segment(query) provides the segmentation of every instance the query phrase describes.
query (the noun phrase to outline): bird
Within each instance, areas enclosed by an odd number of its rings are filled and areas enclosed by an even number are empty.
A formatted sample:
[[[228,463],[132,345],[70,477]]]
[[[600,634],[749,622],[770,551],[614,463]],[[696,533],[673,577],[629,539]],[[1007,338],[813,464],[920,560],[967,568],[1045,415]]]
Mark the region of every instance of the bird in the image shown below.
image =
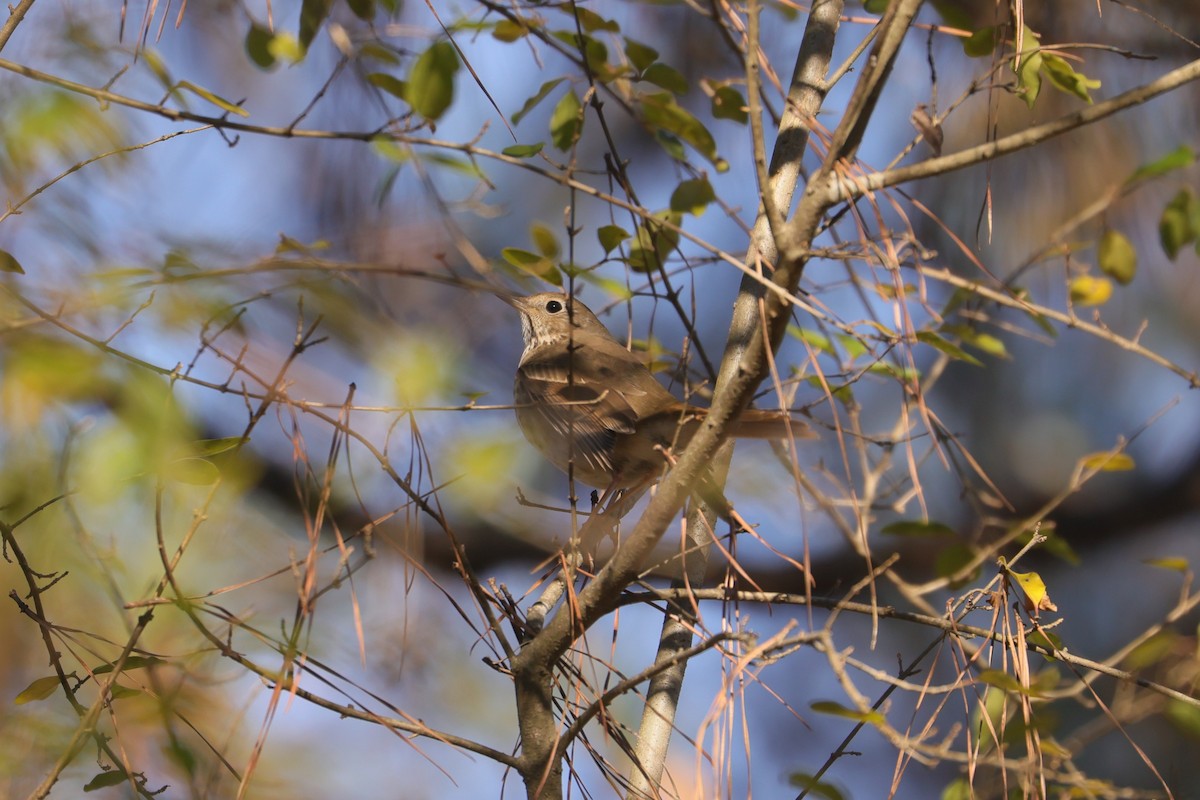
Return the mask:
[[[657,380],[641,359],[618,341],[592,311],[578,299],[560,292],[544,292],[526,296],[510,295],[502,298],[520,313],[524,348],[516,371],[513,390],[517,422],[526,439],[552,463],[578,481],[604,491],[594,503],[601,506],[621,495],[640,494],[664,475],[671,458],[686,447],[706,415],[707,409],[679,401]],[[783,411],[747,409],[731,424],[731,436],[765,439],[813,438],[814,434],[807,425]]]

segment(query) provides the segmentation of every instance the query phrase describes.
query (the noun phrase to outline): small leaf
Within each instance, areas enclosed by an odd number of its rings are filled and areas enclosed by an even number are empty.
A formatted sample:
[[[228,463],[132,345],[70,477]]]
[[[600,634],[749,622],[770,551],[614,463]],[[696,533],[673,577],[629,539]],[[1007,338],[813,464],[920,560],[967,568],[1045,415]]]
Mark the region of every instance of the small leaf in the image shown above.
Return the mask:
[[[535,144],[524,145],[520,144],[507,147],[501,151],[503,155],[518,158],[527,158],[536,155],[542,151],[545,143],[539,142]]]
[[[1078,305],[1085,306],[1102,305],[1110,299],[1113,292],[1113,283],[1107,278],[1086,275],[1082,275],[1070,280],[1069,291],[1072,302]]]
[[[448,42],[440,41],[433,44],[418,58],[411,71],[407,83],[407,101],[417,113],[429,120],[438,120],[452,103],[454,94],[454,77],[459,68],[459,59],[453,46]]]
[[[1026,634],[1026,642],[1031,645],[1039,647],[1051,652],[1055,651],[1062,650],[1063,644],[1061,638],[1052,632],[1037,628]]]
[[[1137,264],[1137,253],[1129,239],[1117,231],[1109,229],[1102,235],[1098,248],[1098,265],[1102,271],[1122,285],[1128,285],[1132,280],[1136,272]]]
[[[544,258],[555,259],[559,256],[560,250],[557,239],[553,231],[544,224],[536,221],[531,224],[530,231],[531,238],[537,250]]]
[[[727,85],[716,88],[712,97],[711,108],[714,118],[732,120],[745,125],[749,119],[746,100],[739,90]]]
[[[140,696],[143,694],[140,690],[117,684],[110,687],[110,697],[115,700],[124,699]]]
[[[957,574],[975,559],[975,552],[965,544],[955,544],[943,549],[938,555],[935,562],[935,570],[938,577],[949,578]],[[966,574],[951,582],[951,588],[957,588],[977,578],[981,571],[981,566],[977,564]]]
[[[810,708],[815,712],[832,715],[870,724],[877,725],[885,723],[885,718],[879,712],[873,711],[862,712],[856,709],[849,708],[839,703],[832,701],[817,701],[810,704]]]
[[[552,143],[559,149],[565,151],[569,150],[579,138],[583,124],[582,107],[579,99],[573,89],[569,89],[556,106],[550,120],[550,130]]]
[[[1191,569],[1188,560],[1183,557],[1162,557],[1164,558],[1144,559],[1143,563],[1156,567],[1176,571],[1182,573],[1186,573]]]
[[[247,33],[245,40],[245,49],[252,62],[262,69],[268,69],[276,65],[276,57],[270,50],[270,46],[273,35],[269,29],[254,22]]]
[[[606,19],[593,11],[575,3],[565,3],[561,7],[566,11],[575,13],[582,29],[587,33],[591,33],[597,30],[616,33],[620,31],[619,23]]]
[[[883,14],[886,10],[890,0],[864,0],[864,10],[873,14]]]
[[[122,672],[146,667],[163,665],[167,663],[164,659],[153,656],[141,656],[131,655],[126,658],[122,668]],[[92,670],[93,674],[99,675],[111,673],[114,668],[114,663],[106,663],[98,666]]]
[[[931,346],[950,357],[977,366],[983,366],[982,362],[959,347],[932,331],[919,331],[916,335],[917,340]]]
[[[845,800],[845,796],[835,785],[820,781],[814,776],[807,773],[794,772],[788,775],[788,782],[790,786],[803,790],[803,794],[807,797],[822,798],[826,800]]]
[[[235,104],[223,98],[204,88],[185,80],[177,83],[175,88],[187,90],[228,112],[243,117],[249,117],[249,112]]]
[[[685,77],[675,69],[660,62],[651,65],[643,71],[641,79],[665,89],[677,95],[687,94],[690,88]]]
[[[942,523],[934,521],[908,520],[901,520],[890,523],[882,528],[881,533],[891,535],[918,537],[956,537],[958,533],[952,528]]]
[[[95,775],[83,788],[83,792],[90,792],[105,788],[116,786],[128,781],[129,777],[122,769],[117,768],[110,770],[101,772]]]
[[[299,31],[299,41],[303,49],[307,50],[319,29],[332,10],[333,0],[303,0],[300,14]]]
[[[1173,698],[1168,700],[1164,715],[1172,724],[1185,735],[1193,739],[1200,739],[1200,710],[1191,704]]]
[[[407,95],[408,91],[406,82],[390,74],[381,72],[375,72],[367,75],[366,79],[369,83],[394,96],[401,99],[407,99]]]
[[[618,225],[605,225],[597,230],[597,235],[599,242],[604,250],[606,255],[614,250],[624,241],[630,238],[630,234]]]
[[[5,250],[0,250],[0,272],[4,272],[20,274],[25,274],[24,269],[15,257]]]
[[[1042,80],[1041,71],[1043,59],[1037,34],[1025,25],[1023,29],[1019,59],[1014,57],[1013,67],[1017,78],[1017,94],[1022,98],[1031,110],[1040,92]]]
[[[1193,221],[1196,217],[1194,205],[1196,201],[1190,190],[1182,189],[1165,207],[1159,223],[1160,240],[1164,251],[1170,259],[1174,260],[1182,248],[1197,239],[1197,231],[1193,225]]]
[[[498,22],[492,32],[493,37],[498,41],[507,42],[511,42],[519,40],[528,34],[528,29],[522,25],[512,20],[505,19]]]
[[[379,135],[374,137],[370,142],[372,149],[381,156],[389,160],[399,164],[403,164],[412,158],[412,151],[407,147],[401,145],[392,139],[383,135]]]
[[[994,26],[988,26],[976,31],[962,42],[963,48],[966,55],[974,58],[988,56],[994,51],[996,42],[995,37],[996,30]]]
[[[684,180],[676,188],[670,198],[670,209],[681,214],[690,213],[697,217],[702,215],[707,206],[716,199],[714,190],[708,180],[704,178]]]
[[[641,108],[643,121],[649,126],[672,134],[691,146],[712,163],[719,173],[728,171],[728,163],[719,156],[713,136],[698,119],[677,104],[672,94],[664,92],[641,95]]]
[[[1130,471],[1135,468],[1135,463],[1131,456],[1125,453],[1116,453],[1108,451],[1087,454],[1079,460],[1079,467],[1082,469],[1106,472]]]
[[[1050,600],[1045,583],[1038,573],[1034,572],[1021,573],[1009,569],[1006,573],[1016,580],[1027,600],[1026,609],[1034,615],[1041,611],[1057,611],[1057,607]]]
[[[564,80],[564,78],[557,78],[543,83],[537,92],[527,100],[519,111],[514,114],[511,118],[512,123],[516,125],[543,100],[547,97],[552,90]]]
[[[220,471],[212,462],[202,458],[189,457],[174,460],[168,464],[165,472],[166,478],[190,485],[206,486],[211,485],[220,478]]]
[[[1159,177],[1172,171],[1190,166],[1195,160],[1195,155],[1192,149],[1187,145],[1181,145],[1176,149],[1154,161],[1139,167],[1127,181],[1127,183]]]
[[[53,695],[61,686],[61,682],[57,676],[50,676],[37,679],[32,682],[14,698],[14,705],[22,705],[27,703],[46,699]]]
[[[268,45],[269,52],[276,60],[294,64],[301,62],[305,55],[305,49],[294,35],[286,31],[278,31],[272,38]]]
[[[505,248],[500,252],[505,261],[523,271],[543,279],[556,286],[562,286],[562,279],[560,273],[551,260],[535,253],[516,248]]]
[[[628,58],[632,65],[640,72],[644,71],[648,67],[657,60],[659,53],[653,48],[631,39],[625,38],[625,51]]]
[[[1123,663],[1129,670],[1137,671],[1155,665],[1169,656],[1178,640],[1178,634],[1168,630],[1162,630],[1136,646],[1125,658]]]
[[[374,0],[347,0],[347,3],[355,15],[360,19],[366,22],[373,21],[375,14],[375,7]]]
[[[1043,53],[1042,57],[1044,73],[1048,76],[1053,86],[1066,93],[1075,95],[1090,104],[1092,100],[1088,90],[1100,88],[1101,80],[1090,79],[1074,70],[1068,62],[1060,56],[1050,53]]]
[[[981,670],[978,676],[979,681],[988,685],[995,687],[1004,691],[1025,694],[1028,692],[1027,687],[1023,686],[1014,676],[1002,670],[991,669]]]

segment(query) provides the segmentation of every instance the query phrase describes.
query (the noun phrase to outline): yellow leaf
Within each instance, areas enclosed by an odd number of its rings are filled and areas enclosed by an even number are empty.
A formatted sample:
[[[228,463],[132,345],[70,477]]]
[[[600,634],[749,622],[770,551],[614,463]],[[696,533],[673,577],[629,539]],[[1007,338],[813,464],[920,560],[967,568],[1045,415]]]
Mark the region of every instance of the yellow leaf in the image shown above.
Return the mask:
[[[1017,581],[1027,600],[1027,610],[1034,614],[1041,611],[1057,611],[1057,607],[1050,601],[1045,583],[1037,572],[1021,573],[1009,570],[1008,574]]]
[[[1111,297],[1113,290],[1113,283],[1110,279],[1086,275],[1081,275],[1070,282],[1069,288],[1071,299],[1075,304],[1084,306],[1101,305],[1107,302]]]
[[[1130,471],[1134,469],[1135,463],[1131,456],[1124,453],[1115,453],[1106,451],[1086,455],[1080,459],[1079,466],[1084,469],[1103,471]]]

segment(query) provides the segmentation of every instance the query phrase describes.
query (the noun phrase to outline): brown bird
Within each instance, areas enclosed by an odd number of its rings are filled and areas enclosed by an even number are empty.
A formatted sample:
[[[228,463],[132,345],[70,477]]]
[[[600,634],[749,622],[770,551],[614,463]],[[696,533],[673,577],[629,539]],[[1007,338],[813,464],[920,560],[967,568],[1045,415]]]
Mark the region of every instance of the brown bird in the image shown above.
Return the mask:
[[[682,451],[695,433],[708,410],[679,401],[660,384],[638,356],[626,349],[583,302],[561,293],[549,292],[529,296],[503,298],[520,312],[525,347],[513,382],[517,421],[527,440],[555,465],[582,482],[604,491],[604,498],[613,499],[619,490],[639,493],[661,477],[669,463],[667,454]],[[806,425],[783,412],[748,409],[732,424],[732,436],[766,439],[810,438],[814,435]]]

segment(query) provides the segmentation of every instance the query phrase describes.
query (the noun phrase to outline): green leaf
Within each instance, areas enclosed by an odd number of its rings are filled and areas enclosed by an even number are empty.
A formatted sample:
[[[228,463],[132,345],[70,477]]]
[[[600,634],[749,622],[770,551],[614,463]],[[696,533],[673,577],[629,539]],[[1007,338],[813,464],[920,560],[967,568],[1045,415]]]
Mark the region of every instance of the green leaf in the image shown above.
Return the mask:
[[[962,42],[964,51],[967,56],[975,58],[988,56],[993,53],[996,45],[996,30],[994,26],[987,26],[976,31]]]
[[[1178,639],[1178,634],[1170,630],[1162,630],[1136,646],[1126,657],[1123,662],[1128,669],[1134,671],[1144,669],[1160,662],[1170,655]]]
[[[553,231],[544,224],[536,221],[531,224],[530,235],[536,249],[544,258],[555,259],[559,256],[560,250],[557,239]]]
[[[517,248],[505,248],[500,252],[505,261],[523,271],[543,279],[556,286],[562,286],[562,279],[560,273],[551,260],[541,255]]]
[[[1040,92],[1042,80],[1041,73],[1043,59],[1037,34],[1026,26],[1024,27],[1019,62],[1015,56],[1013,65],[1017,80],[1017,93],[1024,100],[1028,107],[1032,109]]]
[[[1101,305],[1107,302],[1111,297],[1113,290],[1112,282],[1106,278],[1087,275],[1081,275],[1071,280],[1069,284],[1069,292],[1072,302],[1078,305],[1085,306]]]
[[[845,800],[845,796],[837,787],[832,784],[820,781],[814,776],[807,773],[795,772],[788,775],[789,785],[803,790],[806,796],[828,800]]]
[[[373,138],[370,143],[371,147],[380,155],[389,160],[401,164],[406,162],[412,158],[412,152],[408,147],[400,145],[399,143],[384,135],[378,135]]]
[[[1172,724],[1185,735],[1193,739],[1200,739],[1200,710],[1188,703],[1173,698],[1168,700],[1165,715]]]
[[[57,676],[48,676],[34,680],[14,698],[14,705],[21,705],[46,699],[53,695],[61,686],[61,682]]]
[[[942,332],[958,337],[963,343],[990,355],[1001,358],[1008,358],[1009,354],[1003,341],[996,336],[976,330],[973,326],[962,324],[952,324],[942,326]]]
[[[881,531],[884,534],[917,537],[957,537],[956,531],[948,525],[934,521],[908,520],[900,520],[884,526]]]
[[[863,712],[856,709],[849,708],[839,703],[832,701],[817,701],[810,704],[810,708],[815,712],[832,715],[874,725],[880,725],[886,723],[883,715],[876,711]]]
[[[235,104],[189,81],[184,80],[177,83],[175,88],[187,90],[228,112],[243,117],[249,117],[249,112]]]
[[[1137,267],[1137,253],[1129,239],[1117,231],[1110,229],[1104,232],[1098,246],[1098,265],[1101,270],[1122,285],[1127,285],[1133,280]]]
[[[492,32],[493,37],[498,40],[504,42],[511,42],[519,40],[528,34],[528,28],[518,23],[511,20],[506,19],[498,22]]]
[[[714,91],[711,103],[711,111],[714,118],[731,120],[743,124],[748,122],[747,102],[742,94],[738,89],[728,85],[717,87]]]
[[[690,88],[685,77],[674,68],[660,62],[651,65],[643,71],[641,79],[667,90],[677,95],[687,94]]]
[[[1188,145],[1181,145],[1176,149],[1154,161],[1141,166],[1132,174],[1127,183],[1159,177],[1175,170],[1190,166],[1195,160],[1195,153]]]
[[[569,89],[556,106],[550,120],[550,130],[552,143],[559,149],[565,151],[570,149],[579,138],[583,123],[582,107],[579,99],[573,89]]]
[[[605,225],[597,230],[597,237],[606,254],[610,253],[624,241],[630,238],[630,234],[618,225]]]
[[[632,246],[628,260],[628,266],[636,272],[647,273],[659,270],[668,255],[675,249],[679,241],[679,232],[663,224],[658,220],[664,220],[678,226],[682,216],[672,211],[658,213],[637,227],[635,244]]]
[[[519,158],[526,158],[534,156],[541,152],[544,146],[544,142],[539,142],[535,144],[523,145],[519,144],[510,146],[505,148],[501,151],[503,155]]]
[[[939,577],[948,578],[956,574],[975,559],[975,552],[965,544],[954,544],[942,550],[938,555],[935,562],[936,573]],[[951,582],[951,588],[957,588],[977,578],[981,571],[981,566],[976,565],[969,573]]]
[[[123,672],[150,666],[166,665],[167,661],[161,658],[154,656],[142,656],[130,655],[125,660],[122,667]],[[92,670],[93,674],[99,675],[111,673],[114,668],[114,663],[107,663],[98,666]],[[208,440],[211,441],[220,441],[218,440]]]
[[[969,781],[964,776],[956,779],[946,786],[941,795],[940,800],[972,800],[975,796]]]
[[[1060,56],[1050,53],[1043,53],[1042,58],[1043,63],[1042,69],[1050,80],[1052,85],[1065,93],[1074,95],[1090,104],[1092,100],[1088,90],[1101,88],[1101,81],[1088,78],[1080,73],[1076,72],[1067,61]]]
[[[1005,671],[992,669],[987,669],[980,672],[978,676],[978,681],[1000,689],[1004,691],[1022,694],[1028,694],[1028,689],[1024,686],[1013,676]]]
[[[333,0],[303,0],[300,16],[299,29],[299,43],[306,52],[319,29],[332,10]]]
[[[1197,232],[1192,222],[1196,219],[1195,209],[1196,199],[1189,189],[1181,189],[1165,207],[1159,223],[1160,240],[1164,251],[1170,259],[1174,260],[1182,248],[1197,239]]]
[[[581,28],[589,34],[598,30],[617,33],[621,30],[617,22],[603,18],[598,14],[576,3],[562,3],[559,7],[568,13],[574,13],[579,21]]]
[[[360,19],[366,22],[372,22],[376,12],[374,0],[347,0],[347,3],[354,14]]]
[[[116,684],[110,687],[110,697],[115,700],[124,699],[140,696],[144,693],[139,690],[131,687]]]
[[[965,351],[960,347],[952,343],[933,331],[919,331],[916,335],[917,340],[931,346],[950,357],[977,366],[983,366],[982,362]]]
[[[129,776],[122,769],[117,768],[110,770],[101,772],[95,775],[83,788],[83,792],[90,792],[105,788],[116,786],[129,781]]]
[[[511,117],[512,124],[516,125],[543,100],[547,97],[552,90],[564,80],[564,78],[557,78],[543,83],[537,92],[525,102],[521,109]]]
[[[4,250],[0,250],[0,272],[14,273],[19,274],[25,274],[24,269],[15,257],[9,252]]]
[[[708,130],[699,120],[677,104],[670,93],[642,94],[641,99],[642,118],[647,125],[674,135],[692,147],[712,163],[718,172],[728,171],[728,163],[718,155],[714,139]]]
[[[716,199],[714,190],[706,178],[684,180],[676,187],[670,199],[670,209],[681,214],[690,213],[697,217],[703,214],[707,206]]]
[[[276,57],[270,50],[270,45],[273,38],[272,32],[267,28],[256,23],[253,23],[247,33],[245,40],[245,49],[252,62],[262,69],[268,69],[276,65]]]
[[[381,72],[375,72],[367,75],[366,80],[372,85],[398,98],[407,100],[408,88],[406,82],[390,74]]]
[[[864,10],[873,14],[883,14],[886,10],[890,0],[864,0]]]
[[[454,76],[459,68],[458,56],[453,46],[447,42],[436,42],[418,58],[410,73],[407,83],[407,100],[414,110],[423,117],[431,121],[439,119],[453,101],[454,89]]]
[[[1164,558],[1144,559],[1142,562],[1148,565],[1179,572],[1186,573],[1191,569],[1188,560],[1183,557],[1162,557]]]
[[[1052,632],[1041,629],[1035,629],[1026,634],[1026,642],[1031,645],[1037,646],[1049,651],[1062,650],[1063,644],[1061,638]]]
[[[657,60],[659,52],[653,48],[631,39],[625,37],[625,52],[631,64],[641,73]]]

